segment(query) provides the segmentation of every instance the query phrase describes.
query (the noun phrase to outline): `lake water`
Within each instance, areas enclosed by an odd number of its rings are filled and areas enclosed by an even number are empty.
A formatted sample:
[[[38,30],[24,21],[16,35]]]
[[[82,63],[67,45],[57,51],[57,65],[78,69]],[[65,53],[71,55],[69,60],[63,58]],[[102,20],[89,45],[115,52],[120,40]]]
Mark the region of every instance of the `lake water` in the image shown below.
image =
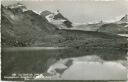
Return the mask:
[[[52,79],[76,80],[125,80],[127,79],[126,60],[127,54],[127,50],[109,49],[76,49],[68,48],[70,49],[62,48],[46,48],[40,47],[36,48],[35,47],[31,48],[3,48],[2,51],[2,79],[8,79],[3,77],[6,76],[11,76],[15,73],[16,75],[21,74],[38,74],[38,76],[31,78],[34,79]],[[46,73],[52,73],[53,71],[56,72],[54,75],[49,75]],[[46,76],[48,77],[41,76],[44,74],[48,75]],[[57,70],[59,71],[55,71],[55,69]]]
[[[80,79],[85,80],[126,80],[127,76],[126,78],[127,75],[126,68],[124,68],[121,64],[113,62],[104,62],[103,64],[96,62],[98,63],[94,62],[77,62],[75,63],[66,71],[65,72],[62,76],[63,79],[67,79],[72,80],[70,79],[78,80],[82,80]]]

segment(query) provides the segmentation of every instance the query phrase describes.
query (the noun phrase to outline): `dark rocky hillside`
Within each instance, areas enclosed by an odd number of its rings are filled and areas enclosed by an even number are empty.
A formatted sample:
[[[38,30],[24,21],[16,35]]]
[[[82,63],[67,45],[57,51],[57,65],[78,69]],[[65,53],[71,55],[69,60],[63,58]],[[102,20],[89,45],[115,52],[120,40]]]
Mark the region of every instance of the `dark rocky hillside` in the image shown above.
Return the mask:
[[[57,46],[63,46],[74,47],[79,49],[80,48],[89,48],[87,47],[94,48],[94,47],[101,48],[107,48],[105,47],[109,48],[113,48],[111,47],[118,48],[122,48],[127,47],[127,42],[126,38],[122,37],[117,35],[104,33],[100,32],[87,31],[73,30],[62,30],[58,33],[61,34],[64,38],[65,36],[66,41],[59,41],[62,43]]]
[[[14,9],[9,8],[11,7],[4,8],[6,7],[2,6],[2,11],[1,16],[2,22],[1,20],[2,26],[2,45],[5,46],[27,46],[32,44],[36,41],[40,40],[41,39],[47,34],[53,34],[53,33],[57,28],[53,25],[49,23],[46,19],[44,19],[39,15],[30,10],[25,11],[23,12],[20,8],[16,9],[17,10],[19,9],[19,11],[14,11],[16,10]]]

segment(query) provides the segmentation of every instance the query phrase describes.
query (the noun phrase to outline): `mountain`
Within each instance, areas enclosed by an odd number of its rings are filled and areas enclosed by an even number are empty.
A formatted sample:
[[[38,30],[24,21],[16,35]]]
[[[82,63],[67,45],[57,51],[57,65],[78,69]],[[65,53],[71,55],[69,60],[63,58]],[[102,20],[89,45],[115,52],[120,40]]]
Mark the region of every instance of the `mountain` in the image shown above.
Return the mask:
[[[75,26],[74,30],[75,29],[89,31],[95,31],[109,33],[120,34],[124,34],[128,33],[128,19],[127,14],[118,21],[111,23],[105,23],[102,21],[98,23],[88,24],[84,24]]]
[[[100,32],[86,31],[79,30],[63,29],[59,29],[56,25],[49,22],[44,16],[37,14],[31,10],[26,9],[26,11],[24,11],[20,8],[18,7],[14,8],[10,8],[10,6],[3,6],[2,4],[1,9],[1,19],[2,28],[1,26],[2,32],[1,30],[2,40],[2,46],[5,47],[26,47],[31,46],[31,47],[35,46],[46,47],[70,47],[79,49],[88,48],[88,47],[93,48],[115,48],[123,48],[127,47],[127,41],[125,37],[122,37],[117,35],[104,33]],[[55,16],[54,20],[59,20],[63,18],[63,20],[67,20],[60,15],[57,15],[60,13],[56,12],[54,16]],[[48,14],[48,12],[44,14],[42,15]]]
[[[117,34],[127,34],[128,32],[128,19],[126,14],[125,16],[120,19],[119,21],[112,23],[103,24],[98,30],[100,32],[112,33]]]
[[[60,13],[58,9],[56,12],[52,13],[51,12],[46,10],[47,11],[43,11],[40,15],[44,18],[44,17],[51,23],[55,25],[60,29],[71,28],[72,26],[72,22],[71,22]]]
[[[47,23],[47,20],[43,18],[39,15],[32,11],[33,10],[22,11],[21,8],[18,7],[14,8],[10,8],[10,6],[6,6],[5,8],[2,4],[1,11],[1,16],[2,22],[1,20],[2,26],[2,45],[5,46],[27,46],[33,44],[33,41],[35,44],[35,42],[40,40],[44,36],[47,34],[51,34],[57,29],[54,25],[49,23],[48,21]]]
[[[74,29],[82,30],[87,31],[96,31],[104,24],[101,20],[99,23],[89,24],[83,24],[75,26]]]

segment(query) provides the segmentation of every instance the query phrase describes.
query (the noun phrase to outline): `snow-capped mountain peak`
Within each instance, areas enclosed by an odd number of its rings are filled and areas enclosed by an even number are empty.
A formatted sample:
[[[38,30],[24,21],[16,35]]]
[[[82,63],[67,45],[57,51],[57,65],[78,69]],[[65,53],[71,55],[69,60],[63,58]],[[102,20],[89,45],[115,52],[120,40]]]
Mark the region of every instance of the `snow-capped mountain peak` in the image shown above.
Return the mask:
[[[44,17],[51,23],[58,26],[60,28],[65,28],[69,27],[68,28],[73,26],[71,25],[72,23],[66,18],[61,14],[59,10],[58,10],[56,11],[53,13],[52,13],[48,11],[43,11],[41,14],[42,17]]]

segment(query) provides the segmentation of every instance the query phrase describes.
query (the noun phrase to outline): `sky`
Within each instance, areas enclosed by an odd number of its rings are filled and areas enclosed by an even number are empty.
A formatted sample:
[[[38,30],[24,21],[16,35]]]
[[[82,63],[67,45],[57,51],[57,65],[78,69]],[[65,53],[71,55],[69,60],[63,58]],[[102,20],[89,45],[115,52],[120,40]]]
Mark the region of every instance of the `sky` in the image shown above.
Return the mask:
[[[32,10],[38,12],[38,13],[44,11],[44,10],[48,10],[52,12],[54,12],[59,9],[61,13],[71,21],[74,23],[85,23],[101,21],[101,20],[106,21],[111,21],[118,20],[123,16],[126,14],[128,14],[128,0],[21,0],[23,1],[19,0],[6,0],[2,1],[3,6],[4,5],[8,5],[13,4],[19,2],[23,4],[30,10]]]

